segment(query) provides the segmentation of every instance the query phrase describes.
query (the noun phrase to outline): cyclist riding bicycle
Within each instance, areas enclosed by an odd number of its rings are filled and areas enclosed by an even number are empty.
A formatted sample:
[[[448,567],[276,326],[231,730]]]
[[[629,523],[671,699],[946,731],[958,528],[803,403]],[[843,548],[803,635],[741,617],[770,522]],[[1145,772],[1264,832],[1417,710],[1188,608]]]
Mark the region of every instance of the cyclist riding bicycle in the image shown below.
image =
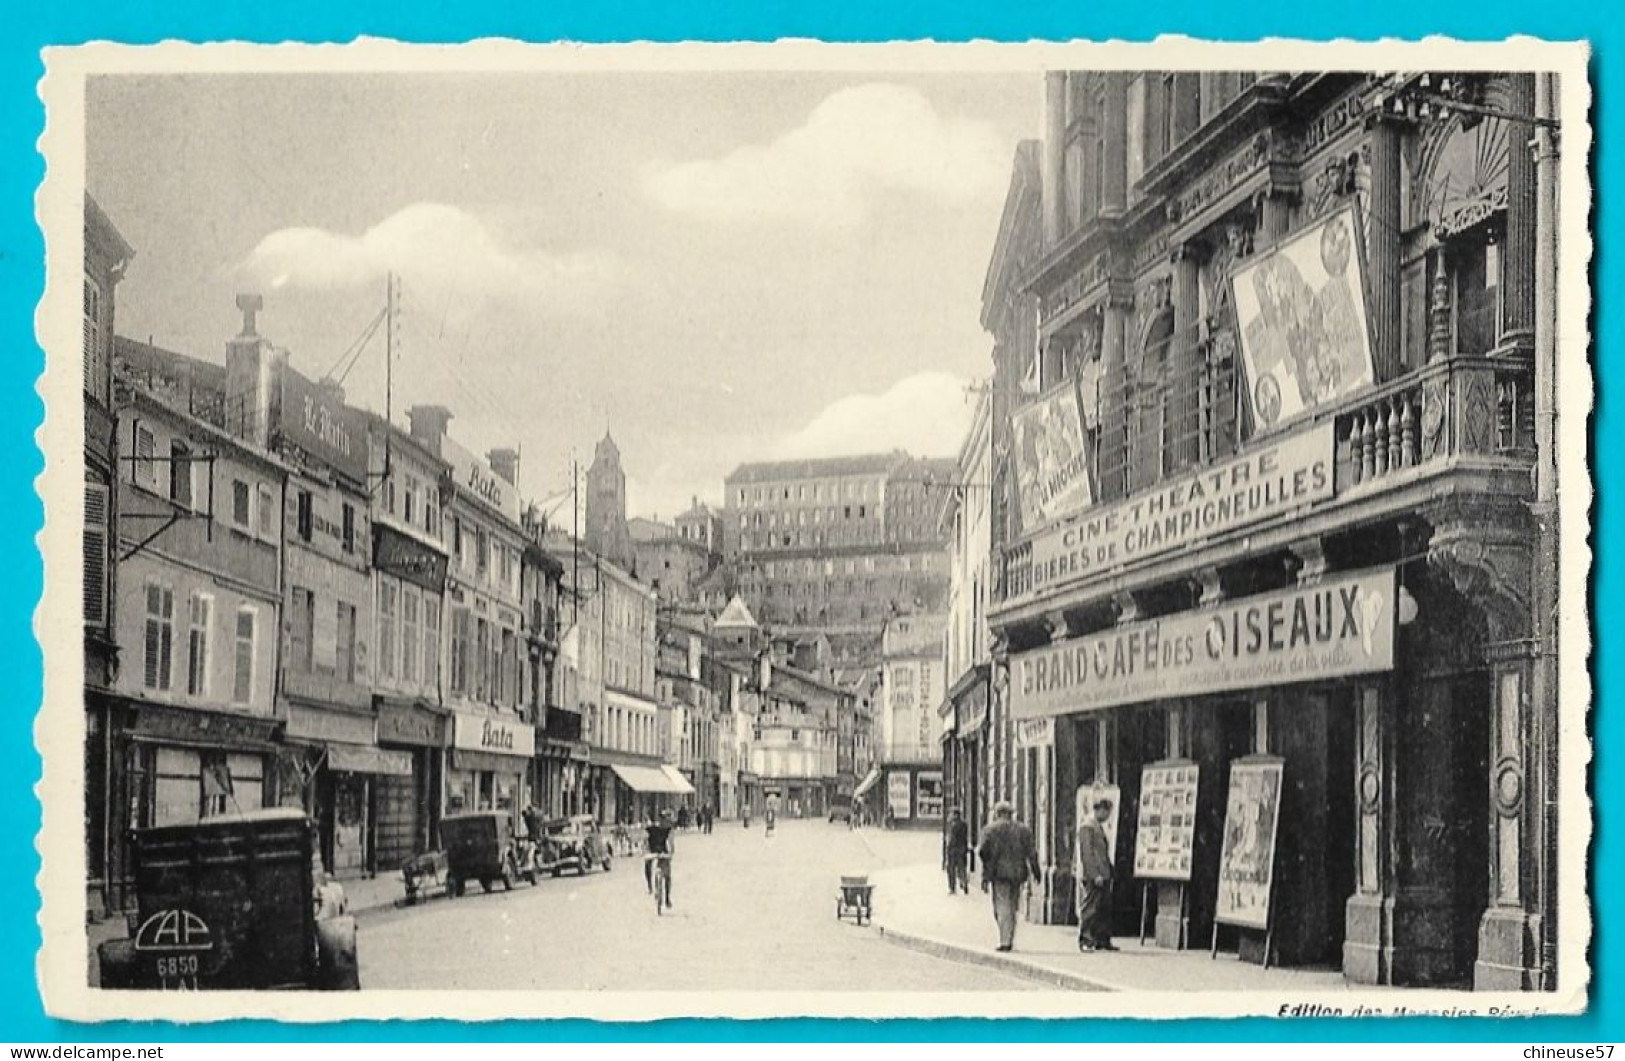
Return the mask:
[[[646,827],[644,870],[647,890],[653,894],[653,866],[656,858],[662,858],[665,863],[666,907],[671,908],[672,858],[674,851],[674,842],[672,816],[670,810],[662,810],[658,821]]]

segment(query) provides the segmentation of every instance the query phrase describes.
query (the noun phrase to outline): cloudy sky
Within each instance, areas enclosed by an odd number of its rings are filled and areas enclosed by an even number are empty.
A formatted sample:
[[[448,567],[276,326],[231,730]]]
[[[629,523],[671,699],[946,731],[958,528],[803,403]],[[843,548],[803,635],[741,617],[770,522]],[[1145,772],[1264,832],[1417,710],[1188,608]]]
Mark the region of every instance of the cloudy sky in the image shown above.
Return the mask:
[[[383,306],[388,271],[404,283],[393,401],[397,418],[413,402],[441,402],[454,410],[453,434],[473,449],[520,445],[522,491],[535,499],[567,488],[572,454],[586,463],[607,426],[623,451],[632,514],[672,516],[694,495],[720,503],[722,477],[741,461],[903,447],[927,456],[953,454],[969,413],[964,382],[988,372],[989,341],[978,325],[980,293],[1017,141],[1036,134],[1040,90],[1036,76],[737,73],[104,77],[92,81],[88,97],[88,187],[138,252],[116,301],[119,333],[217,361],[240,324],[234,293],[259,290],[266,297],[259,327],[310,376],[327,374]],[[382,336],[366,348],[345,381],[353,403],[384,409]]]

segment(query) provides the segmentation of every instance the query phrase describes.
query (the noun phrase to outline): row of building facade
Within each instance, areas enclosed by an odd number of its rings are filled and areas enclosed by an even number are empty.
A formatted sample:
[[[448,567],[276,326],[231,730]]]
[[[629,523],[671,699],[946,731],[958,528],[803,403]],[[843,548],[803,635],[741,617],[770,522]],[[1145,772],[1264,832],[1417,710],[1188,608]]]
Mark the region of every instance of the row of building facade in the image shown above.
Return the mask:
[[[1047,922],[1072,918],[1072,847],[1083,792],[1116,797],[1116,931],[1205,950],[1212,939],[1254,961],[1340,967],[1351,982],[1549,990],[1555,984],[1555,658],[1540,561],[1555,547],[1548,406],[1537,411],[1537,383],[1556,361],[1548,317],[1556,287],[1537,289],[1537,246],[1553,232],[1538,210],[1536,74],[1419,76],[1120,71],[1048,74],[1043,140],[1020,144],[983,294],[982,323],[994,341],[992,376],[961,452],[947,518],[952,534],[942,754],[949,796],[979,830],[995,800],[1008,799],[1035,829],[1046,874],[1028,916]],[[1226,805],[1241,791],[1243,807],[1268,806],[1278,832],[1232,831]],[[1243,873],[1234,853],[1251,845],[1262,855]]]
[[[505,811],[524,829],[526,811],[630,823],[673,803],[725,814],[822,814],[850,795],[870,759],[871,707],[815,653],[798,669],[793,641],[775,644],[739,599],[711,612],[662,598],[660,576],[617,547],[555,529],[519,496],[517,451],[499,448],[482,457],[455,440],[447,408],[414,406],[403,425],[349,405],[338,385],[304,377],[260,330],[261,299],[241,295],[242,326],[216,362],[117,336],[114,292],[135,254],[109,218],[86,197],[84,290],[85,452],[84,594],[86,855],[90,912],[118,910],[130,902],[130,830],[276,806],[303,807],[317,824],[324,865],[340,877],[383,872],[438,844],[438,823],[447,813]],[[606,435],[591,482],[625,507],[617,450]]]

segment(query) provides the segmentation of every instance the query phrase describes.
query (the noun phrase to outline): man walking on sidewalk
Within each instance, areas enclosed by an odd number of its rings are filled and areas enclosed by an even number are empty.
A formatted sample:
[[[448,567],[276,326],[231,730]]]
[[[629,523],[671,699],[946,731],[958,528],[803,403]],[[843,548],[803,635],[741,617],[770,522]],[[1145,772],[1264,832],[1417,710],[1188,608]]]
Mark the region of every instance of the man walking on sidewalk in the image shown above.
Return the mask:
[[[991,892],[994,914],[1000,937],[998,952],[1012,951],[1021,890],[1030,877],[1034,881],[1042,879],[1033,835],[1029,827],[1014,821],[1014,807],[1008,802],[1000,802],[994,809],[995,822],[985,832],[978,852],[982,862],[983,892]]]
[[[968,894],[968,872],[967,868],[969,840],[968,827],[959,809],[955,808],[946,827],[943,850],[944,867],[947,873],[949,894],[954,894],[956,890]]]
[[[1111,903],[1114,869],[1104,825],[1115,809],[1111,800],[1102,798],[1093,803],[1093,816],[1081,823],[1077,832],[1077,863],[1076,868],[1077,912],[1079,924],[1078,946],[1081,951],[1116,950],[1111,940]]]

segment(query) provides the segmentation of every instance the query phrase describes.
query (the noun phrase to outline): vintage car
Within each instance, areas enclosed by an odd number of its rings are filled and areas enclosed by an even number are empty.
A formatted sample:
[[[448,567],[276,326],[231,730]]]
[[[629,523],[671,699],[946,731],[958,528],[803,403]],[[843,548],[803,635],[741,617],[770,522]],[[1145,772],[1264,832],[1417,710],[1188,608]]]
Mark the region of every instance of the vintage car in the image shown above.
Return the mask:
[[[527,839],[516,836],[508,813],[500,811],[481,811],[449,815],[441,820],[440,834],[446,861],[446,893],[450,898],[464,895],[468,881],[477,880],[484,891],[489,892],[499,880],[507,891],[521,878],[534,885],[538,879],[533,847]]]
[[[611,870],[612,856],[608,841],[592,815],[576,815],[571,817],[552,820],[542,825],[537,857],[540,868],[550,872],[556,877],[567,869],[574,870],[578,875],[595,866],[600,866],[606,871]]]
[[[321,873],[313,822],[299,809],[271,809],[207,818],[197,823],[140,829],[132,834],[131,853],[136,909],[129,919],[129,937],[105,942],[98,948],[100,986],[113,989],[220,990],[310,989],[359,989],[355,920],[346,914],[342,888]]]

